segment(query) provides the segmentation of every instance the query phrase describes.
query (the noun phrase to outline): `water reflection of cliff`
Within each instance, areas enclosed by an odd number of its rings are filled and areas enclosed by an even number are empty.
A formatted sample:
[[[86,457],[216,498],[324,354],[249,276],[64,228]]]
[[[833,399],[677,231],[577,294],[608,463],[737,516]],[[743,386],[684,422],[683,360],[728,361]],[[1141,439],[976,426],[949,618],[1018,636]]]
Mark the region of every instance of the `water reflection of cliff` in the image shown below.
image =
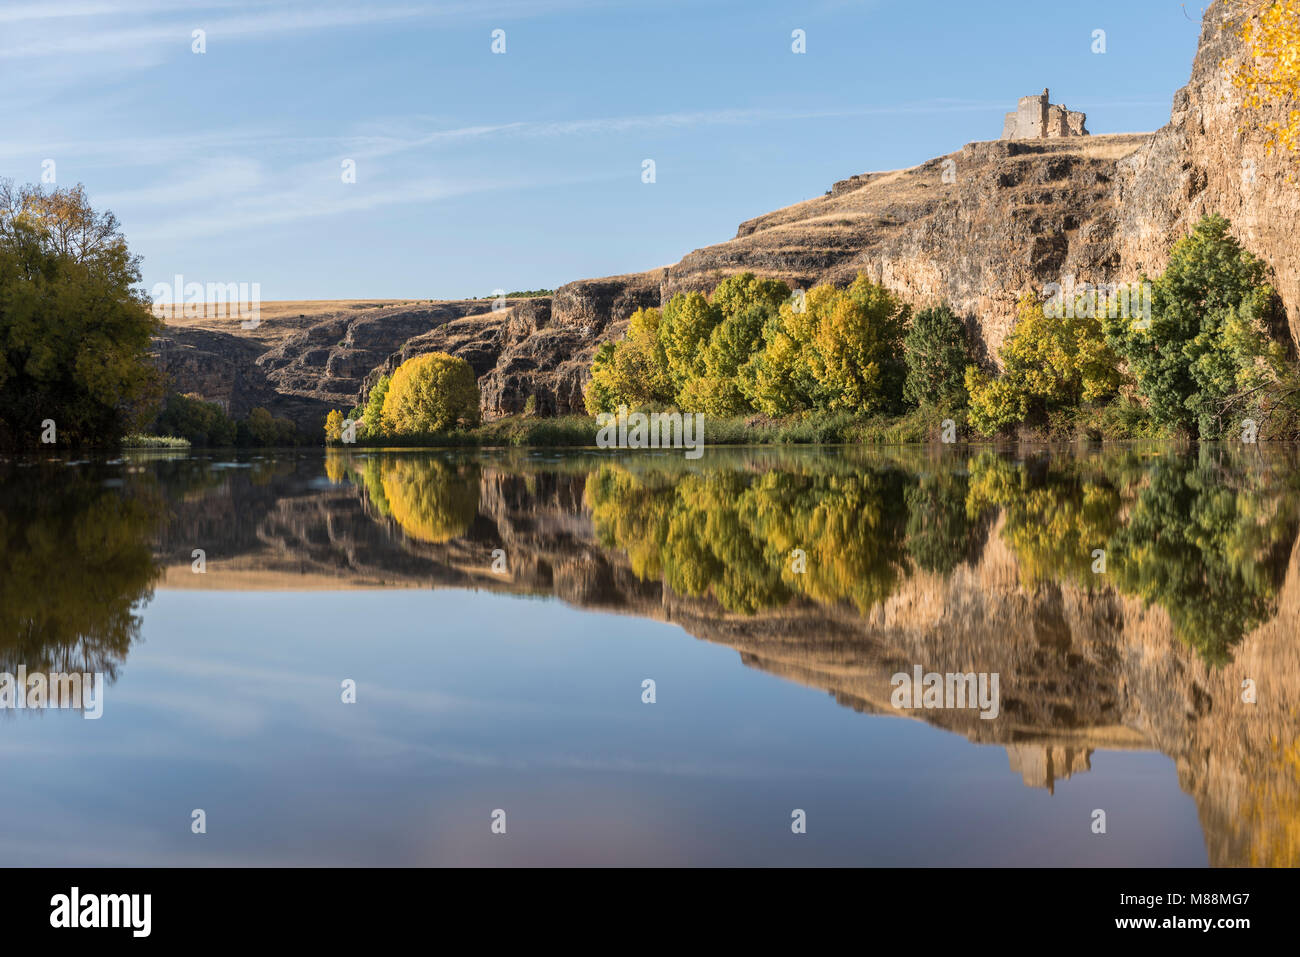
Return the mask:
[[[713,452],[697,464],[672,455],[345,454],[262,461],[219,471],[189,461],[156,468],[150,474],[168,494],[167,520],[154,535],[154,551],[166,567],[165,587],[469,587],[552,595],[575,605],[671,620],[700,638],[734,647],[745,664],[821,689],[858,711],[892,716],[889,677],[918,663],[932,671],[999,672],[1002,714],[988,722],[967,711],[910,711],[909,716],[1007,750],[1010,768],[1029,785],[1048,787],[1088,770],[1095,749],[1155,748],[1175,759],[1182,787],[1197,800],[1212,864],[1300,865],[1300,562],[1296,464],[1287,457],[1204,449],[1187,457],[1166,452],[1009,457],[931,452]],[[190,549],[201,543],[208,553],[208,575],[190,574]],[[1240,700],[1247,677],[1259,688],[1256,704]],[[504,573],[492,570],[494,548],[507,556]],[[806,572],[793,569],[794,550],[806,554]]]
[[[988,453],[963,458],[914,451],[888,455],[719,454],[696,468],[672,456],[539,463],[527,460],[469,465],[447,461],[406,470],[412,481],[478,482],[478,507],[449,495],[426,496],[431,512],[412,519],[382,518],[403,537],[403,552],[424,555],[436,581],[544,592],[586,607],[620,608],[677,622],[697,636],[737,648],[745,663],[831,692],[843,705],[889,715],[889,676],[918,662],[933,671],[997,671],[1002,677],[1003,716],[986,722],[965,711],[923,712],[924,719],[978,741],[1002,744],[1027,784],[1047,787],[1087,769],[1094,748],[1159,748],[1177,761],[1182,786],[1197,797],[1213,863],[1300,864],[1300,727],[1295,710],[1300,698],[1300,589],[1296,473],[1291,460],[1204,449],[1193,455],[1133,452],[1102,456],[1044,456],[1018,461]],[[388,466],[373,455],[336,475],[367,489]],[[510,556],[507,580],[489,570],[491,550],[500,547]],[[463,531],[438,543],[419,531],[429,526]],[[1246,677],[1259,688],[1256,704],[1240,700]],[[791,558],[796,548],[806,554],[806,571],[796,572]],[[363,493],[363,510],[383,517],[372,497]]]

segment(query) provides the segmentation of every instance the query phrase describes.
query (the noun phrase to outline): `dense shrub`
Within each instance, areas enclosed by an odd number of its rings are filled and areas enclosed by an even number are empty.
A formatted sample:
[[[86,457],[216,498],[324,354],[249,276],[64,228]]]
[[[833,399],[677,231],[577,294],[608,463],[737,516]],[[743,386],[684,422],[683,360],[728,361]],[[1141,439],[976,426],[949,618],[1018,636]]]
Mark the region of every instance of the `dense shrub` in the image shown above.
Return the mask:
[[[174,394],[167,399],[163,409],[151,428],[154,435],[181,437],[197,447],[231,447],[236,443],[237,425],[217,403],[204,401],[199,396],[191,394],[184,395]]]
[[[1105,318],[1106,339],[1125,360],[1156,421],[1204,438],[1216,438],[1238,426],[1234,414],[1241,401],[1276,377],[1283,358],[1281,348],[1269,340],[1268,331],[1275,318],[1276,294],[1266,281],[1267,267],[1228,234],[1229,222],[1218,216],[1207,216],[1173,247],[1166,270],[1153,284],[1150,323],[1121,318]]]
[[[388,374],[382,374],[369,394],[362,418],[363,423],[361,434],[379,435],[386,431],[383,419],[383,407],[391,382],[392,376]],[[357,417],[353,415],[354,421]]]
[[[999,352],[1004,366],[1002,377],[992,378],[972,369],[966,376],[966,386],[970,394],[970,423],[979,434],[990,435],[1021,423],[1045,426],[1059,410],[1077,408],[1084,403],[1103,403],[1116,395],[1122,382],[1118,358],[1106,344],[1100,319],[1088,312],[1071,310],[1072,315],[1047,317],[1042,304],[1029,294],[1020,301],[1017,323]]]
[[[396,435],[417,434],[477,426],[480,420],[479,391],[473,369],[465,360],[443,353],[430,353],[407,360],[394,372],[383,403],[382,416],[384,426]]]

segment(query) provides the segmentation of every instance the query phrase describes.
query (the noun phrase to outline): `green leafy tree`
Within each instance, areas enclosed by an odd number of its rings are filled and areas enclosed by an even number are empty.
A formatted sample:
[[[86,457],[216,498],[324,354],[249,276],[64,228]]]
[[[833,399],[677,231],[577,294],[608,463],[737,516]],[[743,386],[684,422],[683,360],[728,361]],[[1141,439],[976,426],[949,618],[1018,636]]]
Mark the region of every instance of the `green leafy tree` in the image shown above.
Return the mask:
[[[383,419],[398,436],[435,432],[462,427],[474,427],[480,423],[479,391],[474,371],[466,360],[437,351],[406,360],[394,373],[383,405]]]
[[[297,429],[293,422],[285,418],[273,416],[268,410],[262,407],[253,408],[246,419],[238,423],[236,439],[238,445],[268,448],[292,446],[297,444]]]
[[[972,360],[964,325],[948,306],[940,305],[922,310],[914,316],[903,343],[907,372],[903,397],[912,405],[952,405],[958,407],[965,405],[967,397],[964,379],[965,370]]]
[[[193,447],[229,447],[236,444],[237,425],[217,403],[206,401],[196,394],[172,394],[167,399],[164,406],[152,428],[154,434],[180,437],[188,440]]]
[[[714,290],[709,301],[716,323],[696,353],[689,355],[690,367],[678,376],[677,403],[683,409],[721,417],[738,415],[753,411],[753,403],[742,382],[741,370],[763,346],[763,331],[770,317],[775,315],[781,303],[789,299],[790,289],[783,281],[758,277],[750,271],[725,278]]]
[[[379,377],[369,394],[362,418],[364,422],[364,435],[368,437],[382,436],[388,429],[383,419],[383,413],[384,403],[391,383],[392,375],[384,374]]]
[[[1229,233],[1229,222],[1221,216],[1205,216],[1192,232],[1174,244],[1166,270],[1153,284],[1150,322],[1105,317],[1106,340],[1125,359],[1157,422],[1185,429],[1195,437],[1216,438],[1237,424],[1229,415],[1241,399],[1273,379],[1282,356],[1280,347],[1269,340],[1267,333],[1274,318],[1276,294],[1267,281],[1267,266],[1242,247]]]
[[[813,339],[812,370],[818,381],[818,408],[869,413],[900,410],[905,372],[902,344],[911,308],[881,284],[874,283],[861,273],[845,292],[820,319]]]
[[[791,292],[785,281],[757,277],[753,272],[745,272],[728,277],[718,284],[710,298],[710,303],[719,310],[723,319],[735,317],[756,307],[764,311],[774,311],[790,297]]]
[[[813,409],[818,387],[807,358],[813,325],[805,304],[820,296],[833,294],[831,287],[816,287],[807,293],[803,311],[789,303],[781,306],[776,316],[769,319],[763,331],[764,346],[740,369],[740,388],[755,408],[769,416],[783,416]]]
[[[704,374],[688,380],[678,397],[678,404],[684,409],[721,417],[740,415],[753,410],[752,402],[743,389],[741,371],[763,344],[763,330],[768,320],[775,312],[776,306],[761,301],[751,303],[735,314],[729,316],[713,329],[703,355]]]
[[[846,290],[824,285],[809,290],[801,301],[786,301],[764,331],[765,344],[743,375],[755,405],[768,415],[782,415],[811,409],[869,414],[900,409],[905,368],[902,344],[911,309],[883,286],[860,275]]]
[[[714,329],[723,320],[721,310],[711,304],[701,292],[676,294],[663,309],[659,333],[673,390],[676,394],[692,379],[705,374],[704,357],[705,348]]]
[[[789,288],[783,281],[760,278],[749,272],[722,279],[709,298],[698,292],[675,294],[663,309],[641,309],[632,315],[626,336],[618,342],[606,342],[598,348],[583,399],[590,414],[615,411],[619,405],[644,408],[675,407],[720,416],[739,415],[753,410],[752,401],[742,382],[745,364],[763,347],[763,328],[780,303],[789,298]]]
[[[1113,398],[1122,382],[1117,356],[1106,346],[1100,319],[1081,310],[1074,310],[1072,316],[1047,316],[1042,305],[1029,296],[1021,300],[1016,326],[1000,350],[1006,377],[1023,391],[1030,401],[1031,411],[1077,407],[1085,401],[1096,402]]]
[[[0,448],[39,445],[46,420],[53,420],[58,446],[112,445],[152,417],[161,394],[160,375],[148,356],[152,334],[160,327],[143,292],[135,287],[140,280],[139,258],[131,255],[113,214],[93,211],[82,187],[46,191],[36,187],[18,188],[0,181]]]
[[[979,434],[988,436],[1007,431],[1025,420],[1028,410],[1028,399],[1026,393],[1005,377],[994,377],[973,366],[967,368],[964,381],[969,397],[968,422],[972,429]]]

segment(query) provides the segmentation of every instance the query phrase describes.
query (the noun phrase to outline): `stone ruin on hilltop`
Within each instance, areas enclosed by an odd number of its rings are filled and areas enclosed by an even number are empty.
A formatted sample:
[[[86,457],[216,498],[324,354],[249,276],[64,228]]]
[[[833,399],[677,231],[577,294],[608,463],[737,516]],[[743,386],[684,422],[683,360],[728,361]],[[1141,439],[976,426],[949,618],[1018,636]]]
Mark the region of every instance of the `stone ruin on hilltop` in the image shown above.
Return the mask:
[[[1045,88],[1040,95],[1020,97],[1016,111],[1005,114],[1004,128],[1001,136],[1002,140],[1053,138],[1090,135],[1085,127],[1086,117],[1085,113],[1069,110],[1062,105],[1049,103],[1049,91]]]

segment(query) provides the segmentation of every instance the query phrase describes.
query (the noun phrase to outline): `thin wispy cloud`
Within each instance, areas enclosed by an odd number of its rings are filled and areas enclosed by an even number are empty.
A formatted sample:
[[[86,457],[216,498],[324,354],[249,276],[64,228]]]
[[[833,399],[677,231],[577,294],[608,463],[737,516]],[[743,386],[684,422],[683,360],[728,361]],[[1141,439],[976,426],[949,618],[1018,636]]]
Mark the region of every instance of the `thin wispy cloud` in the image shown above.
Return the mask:
[[[471,147],[493,139],[548,139],[678,130],[715,126],[747,125],[804,120],[838,119],[877,114],[910,113],[978,112],[993,109],[996,104],[936,102],[909,105],[806,110],[729,109],[551,121],[519,121],[439,128],[418,117],[397,117],[369,123],[359,131],[331,136],[296,136],[264,128],[235,128],[109,139],[99,138],[51,140],[13,136],[0,143],[0,160],[52,156],[75,156],[81,164],[101,166],[182,167],[219,153],[239,158],[252,154],[270,160],[278,158],[335,156],[366,161],[420,151]]]
[[[210,42],[255,38],[263,40],[284,34],[420,20],[442,20],[495,18],[505,20],[548,15],[568,10],[596,7],[582,0],[547,0],[539,3],[505,0],[482,2],[442,2],[434,4],[348,3],[200,3],[179,13],[175,7],[139,2],[93,2],[44,5],[24,5],[0,13],[0,23],[33,25],[31,29],[8,30],[0,40],[0,58],[29,58],[102,53],[172,44],[179,53],[188,53],[193,29],[204,29]],[[41,22],[52,19],[83,20],[78,29],[51,31]],[[121,25],[120,17],[154,21]],[[229,14],[242,8],[255,12]]]
[[[98,194],[96,201],[130,218],[141,217],[147,224],[135,232],[136,238],[159,239],[230,232],[242,228],[274,226],[313,218],[365,213],[392,206],[432,203],[473,193],[544,188],[613,179],[615,172],[594,170],[488,179],[450,175],[431,177],[421,171],[422,160],[431,154],[510,139],[571,139],[732,126],[849,119],[872,116],[985,112],[1002,107],[993,102],[941,99],[913,103],[803,109],[722,109],[546,121],[522,121],[439,128],[423,117],[394,117],[368,123],[358,131],[332,136],[296,136],[259,128],[195,131],[180,135],[46,143],[10,142],[0,144],[0,160],[48,154],[74,156],[84,165],[156,168],[183,172],[144,186]],[[383,187],[341,188],[337,162],[346,157],[364,165],[406,158],[407,166],[386,167]]]
[[[388,265],[412,289],[438,283],[492,288],[505,250],[526,260],[509,269],[541,273],[642,268],[727,233],[728,223],[814,194],[836,178],[873,168],[892,168],[959,148],[966,140],[996,137],[1018,94],[1077,77],[1065,99],[1088,112],[1090,129],[1153,128],[1168,119],[1169,92],[1186,78],[1186,52],[1178,52],[1170,80],[1109,56],[1104,70],[1086,74],[1063,47],[1048,58],[1027,55],[1008,65],[943,60],[912,82],[896,82],[929,54],[930,16],[878,0],[816,0],[798,5],[766,0],[223,0],[0,0],[0,129],[0,176],[33,183],[57,162],[57,186],[84,183],[95,205],[115,211],[150,272],[205,268],[260,275],[318,296],[353,282],[348,269],[324,269],[305,252]],[[433,277],[417,250],[462,247],[468,262]],[[970,19],[970,50],[1003,40],[992,21]],[[381,238],[379,247],[342,252],[353,227]],[[499,27],[509,33],[509,53],[495,56],[491,33]],[[659,178],[653,188],[641,179],[643,159],[658,160]],[[793,29],[807,29],[807,55],[790,52]],[[607,220],[639,226],[604,238],[599,225]],[[1112,36],[1150,27],[1136,13],[1129,28],[1117,19]],[[193,30],[205,30],[206,56],[192,53]],[[356,182],[339,179],[344,160],[356,163]],[[510,225],[489,240],[484,222]],[[285,254],[270,260],[264,252],[272,243]]]
[[[18,3],[0,8],[0,23],[13,23],[65,19],[164,13],[174,14],[176,10],[175,3],[170,0],[83,0],[83,2],[54,2]],[[195,5],[192,9],[207,10],[265,5],[266,0],[211,0],[205,3]]]
[[[156,195],[136,196],[133,206],[149,216],[144,226],[131,231],[132,238],[148,242],[220,234],[287,224],[310,219],[366,214],[385,208],[406,208],[474,194],[559,188],[613,179],[617,174],[455,180],[436,178],[409,180],[369,189],[355,189],[339,186],[337,177],[318,176],[291,189],[269,189],[226,197],[211,196],[200,202],[191,194],[189,204],[167,210],[166,196],[184,195],[189,184],[177,183],[161,187]],[[113,209],[112,196],[103,205]],[[184,209],[183,215],[176,215],[176,208]]]

